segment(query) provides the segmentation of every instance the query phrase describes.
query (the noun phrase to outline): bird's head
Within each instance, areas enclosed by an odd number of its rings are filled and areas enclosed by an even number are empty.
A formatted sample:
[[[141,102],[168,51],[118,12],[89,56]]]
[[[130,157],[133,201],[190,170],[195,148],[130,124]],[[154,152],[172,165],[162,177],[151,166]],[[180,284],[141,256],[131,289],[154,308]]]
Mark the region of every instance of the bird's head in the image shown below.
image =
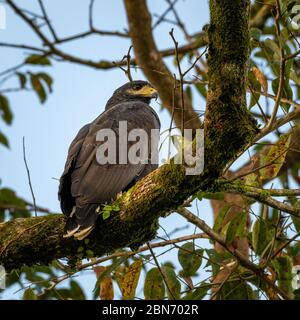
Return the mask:
[[[156,100],[158,96],[156,89],[149,83],[145,81],[137,80],[139,81],[135,81],[129,82],[120,87],[114,92],[112,97],[109,100],[107,104],[106,109],[121,102],[134,101],[141,101],[146,103],[149,104],[151,99],[155,98]]]

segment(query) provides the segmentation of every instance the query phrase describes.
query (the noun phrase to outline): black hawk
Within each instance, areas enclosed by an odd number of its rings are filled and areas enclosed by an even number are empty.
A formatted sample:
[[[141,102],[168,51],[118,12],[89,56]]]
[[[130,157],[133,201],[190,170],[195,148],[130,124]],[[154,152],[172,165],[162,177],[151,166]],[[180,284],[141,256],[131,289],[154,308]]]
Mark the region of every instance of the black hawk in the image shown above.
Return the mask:
[[[158,152],[158,142],[148,148],[148,163],[124,163],[118,160],[115,164],[99,164],[96,158],[97,149],[101,143],[96,140],[97,132],[102,129],[111,129],[115,132],[117,141],[116,146],[116,152],[118,156],[119,144],[119,124],[122,120],[127,122],[127,132],[137,128],[145,131],[151,140],[151,129],[160,129],[160,122],[156,113],[149,105],[151,98],[157,98],[157,91],[146,81],[132,81],[122,86],[116,90],[106,104],[105,111],[93,121],[81,128],[77,135],[70,145],[64,171],[61,177],[58,194],[63,214],[67,217],[64,237],[74,237],[79,240],[83,239],[94,229],[99,213],[99,205],[108,203],[115,199],[119,193],[126,190],[137,181],[158,167],[157,165],[150,162],[152,152]],[[127,142],[129,148],[135,142]],[[148,146],[152,145],[149,140]]]

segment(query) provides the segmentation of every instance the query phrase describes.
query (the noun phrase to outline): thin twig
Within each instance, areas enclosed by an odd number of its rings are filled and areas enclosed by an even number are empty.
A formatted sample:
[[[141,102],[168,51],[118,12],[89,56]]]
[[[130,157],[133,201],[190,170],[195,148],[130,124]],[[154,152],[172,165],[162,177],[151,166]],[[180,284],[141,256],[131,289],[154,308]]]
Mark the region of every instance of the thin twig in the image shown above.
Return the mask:
[[[175,108],[175,104],[176,86],[177,81],[176,76],[176,74],[173,74],[174,78],[174,83],[172,93],[172,108],[170,124],[169,131],[168,149],[168,160],[170,159],[171,155],[171,135],[174,118]]]
[[[27,173],[29,185],[31,192],[33,200],[33,204],[35,215],[36,217],[37,215],[37,209],[35,197],[33,190],[33,189],[31,181],[30,173],[26,159],[26,155],[25,142],[25,138],[23,135],[23,158],[25,165]]]
[[[58,39],[58,38],[54,29],[51,23],[46,10],[45,8],[42,0],[38,0],[41,10],[47,25],[55,41],[59,40]]]
[[[171,11],[172,11],[174,16],[176,20],[176,24],[182,31],[186,39],[190,42],[192,39],[192,35],[191,37],[187,30],[185,25],[180,18],[180,17],[174,5],[173,6],[171,0],[166,0],[169,5],[170,5]]]
[[[90,1],[89,10],[89,26],[91,30],[94,30],[93,19],[93,12],[94,4],[94,0],[92,0]]]
[[[177,208],[177,212],[182,216],[186,218],[192,224],[196,225],[212,239],[221,245],[237,259],[242,265],[256,274],[260,279],[264,281],[267,286],[273,290],[277,297],[277,293],[284,299],[289,300],[289,298],[284,291],[283,291],[278,287],[268,278],[263,269],[258,266],[252,262],[241,252],[237,249],[232,248],[228,246],[223,236],[220,235],[212,229],[202,220],[197,217],[185,208]]]
[[[248,86],[250,91],[251,91],[252,95],[255,100],[256,104],[257,104],[264,119],[265,123],[269,122],[268,121],[267,117],[266,116],[260,103],[259,102],[259,98],[258,100],[254,93],[252,87],[250,86],[252,85]]]
[[[276,251],[273,255],[271,259],[277,258],[275,257],[284,249],[293,241],[300,236],[300,232],[299,232],[290,239],[281,245]]]
[[[163,279],[168,290],[173,299],[173,300],[177,300],[176,299],[172,291],[169,286],[168,281],[168,280],[165,274],[161,268],[159,263],[152,248],[151,247],[151,246],[148,242],[147,245],[150,251],[156,265],[163,278]]]
[[[120,68],[125,74],[127,78],[128,78],[131,83],[133,80],[131,73],[131,57],[130,52],[133,46],[131,45],[128,50],[127,54],[125,55],[121,61],[121,63],[118,63],[113,61],[112,63],[116,66]],[[122,67],[123,61],[126,61],[126,68]]]
[[[180,88],[181,106],[182,110],[181,115],[181,130],[183,136],[184,134],[184,126],[185,108],[184,93],[183,86],[184,76],[181,68],[179,56],[178,51],[178,43],[175,38],[174,35],[174,30],[173,27],[169,33],[174,43],[175,47],[175,53],[178,71],[179,73]]]
[[[127,70],[126,74],[130,82],[134,81],[133,80],[131,73],[131,57],[130,53],[133,47],[132,45],[131,45],[128,50],[128,52],[126,56],[127,64]]]
[[[162,14],[154,24],[152,27],[152,31],[153,30],[162,22],[163,22],[168,13],[172,10],[172,8],[176,3],[179,0],[174,0],[169,6]]]
[[[103,257],[87,263],[83,264],[78,267],[76,271],[69,272],[66,274],[60,277],[53,279],[52,280],[53,283],[57,283],[57,279],[60,283],[61,282],[69,278],[79,272],[89,267],[91,267],[118,257],[130,257],[145,251],[148,251],[149,249],[148,245],[141,247],[136,251],[126,251],[116,252],[108,256]],[[181,237],[154,243],[150,244],[150,247],[153,248],[164,247],[170,245],[174,245],[177,243],[184,242],[189,240],[198,239],[208,239],[207,235],[203,233],[197,233],[199,234],[195,234]],[[49,280],[45,280],[43,281],[47,281]]]

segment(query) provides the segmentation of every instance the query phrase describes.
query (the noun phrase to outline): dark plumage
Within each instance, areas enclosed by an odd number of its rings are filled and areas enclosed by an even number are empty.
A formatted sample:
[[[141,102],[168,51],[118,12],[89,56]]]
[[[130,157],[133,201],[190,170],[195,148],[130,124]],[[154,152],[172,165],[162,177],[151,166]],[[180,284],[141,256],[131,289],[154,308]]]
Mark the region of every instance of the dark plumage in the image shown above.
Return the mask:
[[[67,218],[65,232],[65,237],[73,236],[80,240],[86,237],[94,227],[99,213],[99,204],[108,203],[115,199],[118,193],[127,189],[137,181],[155,169],[158,165],[149,164],[110,164],[100,165],[96,159],[96,152],[97,148],[101,143],[96,141],[96,135],[99,130],[109,128],[115,131],[117,135],[117,155],[118,153],[118,135],[119,121],[127,121],[127,128],[128,132],[135,128],[144,129],[147,133],[150,140],[151,134],[151,129],[160,129],[160,124],[158,116],[155,112],[149,105],[151,98],[158,97],[155,89],[148,83],[144,81],[134,81],[124,85],[115,91],[113,95],[108,101],[104,112],[100,115],[91,123],[84,126],[80,130],[70,146],[64,171],[60,179],[59,196],[62,211]],[[128,148],[136,142],[128,142]],[[149,150],[149,160],[151,156],[151,150]]]

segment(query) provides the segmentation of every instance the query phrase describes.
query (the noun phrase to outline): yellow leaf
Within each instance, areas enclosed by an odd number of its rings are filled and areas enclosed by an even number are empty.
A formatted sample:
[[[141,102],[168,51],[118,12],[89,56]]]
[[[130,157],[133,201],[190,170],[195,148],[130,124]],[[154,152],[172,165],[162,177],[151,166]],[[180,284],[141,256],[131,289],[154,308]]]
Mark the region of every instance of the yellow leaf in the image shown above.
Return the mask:
[[[122,280],[121,287],[121,291],[124,299],[128,300],[132,300],[134,298],[136,289],[140,275],[142,264],[143,264],[141,260],[136,260],[135,262],[128,267],[126,271]]]
[[[258,68],[256,67],[252,67],[252,71],[255,76],[257,80],[261,85],[263,89],[263,92],[266,93],[268,92],[268,82],[265,76],[262,71]]]
[[[277,142],[272,146],[270,148],[267,154],[266,155],[261,157],[260,164],[263,168],[259,171],[261,181],[265,180],[269,180],[275,178],[278,174],[285,160],[288,149],[290,142],[290,134],[286,134],[281,136]]]
[[[121,265],[119,266],[118,266],[115,270],[113,274],[114,278],[114,279],[117,283],[121,291],[121,289],[122,284],[124,277],[124,276],[127,270],[127,267],[125,265]]]
[[[101,300],[113,300],[114,298],[114,293],[112,277],[109,275],[103,278],[99,285],[100,285],[100,287],[99,296]],[[106,270],[106,267],[102,266],[98,266],[100,267],[95,267],[94,270],[96,274],[97,278],[99,278],[102,273]]]

